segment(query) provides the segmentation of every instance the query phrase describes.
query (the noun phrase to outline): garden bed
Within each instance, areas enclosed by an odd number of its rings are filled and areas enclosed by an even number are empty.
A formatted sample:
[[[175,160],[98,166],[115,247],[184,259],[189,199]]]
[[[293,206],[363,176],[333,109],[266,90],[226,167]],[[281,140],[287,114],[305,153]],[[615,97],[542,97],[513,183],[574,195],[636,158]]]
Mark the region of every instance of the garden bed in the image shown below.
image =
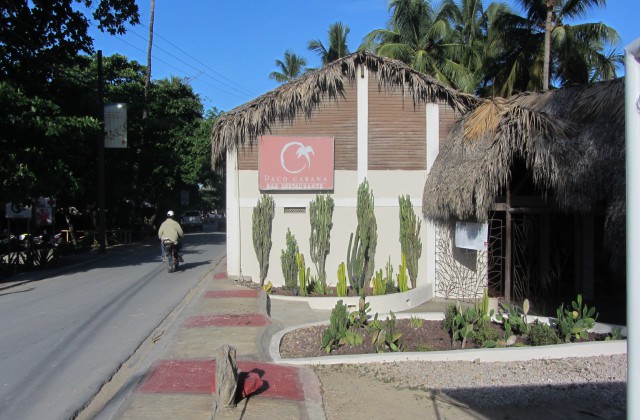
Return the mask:
[[[328,353],[321,347],[323,331],[328,328],[328,324],[302,327],[292,330],[283,335],[279,345],[280,357],[284,359],[307,358],[311,357],[356,355],[377,353],[376,348],[372,343],[372,334],[363,330],[363,342],[360,346],[343,345]],[[415,328],[410,325],[410,319],[396,319],[397,332],[401,333],[400,348],[403,352],[427,352],[457,350],[461,350],[461,343],[457,341],[453,343],[448,333],[442,329],[440,320],[424,320],[421,327]],[[589,342],[604,341],[609,334],[605,332],[591,332],[586,340],[579,340],[574,342]],[[470,341],[465,344],[465,349],[476,349],[481,347],[480,343]],[[522,346],[527,345],[527,340],[521,335],[516,337],[516,346]],[[491,328],[495,328],[498,332],[503,333],[502,325],[493,322]],[[608,330],[600,328],[600,331]],[[387,353],[390,349],[384,349]]]

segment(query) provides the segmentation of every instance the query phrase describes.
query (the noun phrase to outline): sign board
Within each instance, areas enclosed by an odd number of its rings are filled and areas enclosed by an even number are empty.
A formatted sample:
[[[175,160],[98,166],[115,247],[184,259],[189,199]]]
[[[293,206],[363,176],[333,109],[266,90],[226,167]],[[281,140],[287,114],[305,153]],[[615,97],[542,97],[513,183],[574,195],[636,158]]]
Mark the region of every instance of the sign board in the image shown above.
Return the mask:
[[[259,148],[259,190],[301,190],[305,191],[328,190],[334,190],[334,137],[309,137],[275,136],[266,135],[260,137]]]
[[[31,206],[23,206],[17,203],[15,204],[10,202],[6,204],[6,218],[9,219],[13,218],[28,219],[32,218],[32,210]]]
[[[52,225],[53,219],[53,211],[52,207],[36,207],[36,215],[35,217],[37,226],[45,226]]]
[[[56,202],[55,198],[45,197],[39,197],[37,200],[36,205],[40,207],[47,207],[51,208],[56,207]]]
[[[488,224],[474,223],[457,222],[455,232],[455,247],[476,250],[486,250],[488,245]]]
[[[127,148],[127,105],[124,103],[112,103],[105,105],[104,110],[105,140],[105,148]]]

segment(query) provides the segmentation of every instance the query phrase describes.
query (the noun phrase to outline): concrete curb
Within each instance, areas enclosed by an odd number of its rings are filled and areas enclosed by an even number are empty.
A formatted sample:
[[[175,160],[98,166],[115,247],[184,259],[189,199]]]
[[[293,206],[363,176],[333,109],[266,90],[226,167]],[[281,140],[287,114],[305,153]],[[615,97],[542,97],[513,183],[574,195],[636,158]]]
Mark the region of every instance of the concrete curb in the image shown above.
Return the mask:
[[[579,343],[571,343],[545,346],[454,350],[447,351],[386,353],[340,356],[332,356],[286,359],[281,358],[279,350],[281,340],[288,332],[301,328],[322,325],[329,325],[329,321],[289,327],[276,333],[271,339],[269,347],[269,353],[274,362],[279,363],[297,365],[363,364],[368,363],[389,363],[407,361],[464,361],[497,362],[525,361],[539,359],[556,359],[572,357],[591,357],[604,355],[627,354],[627,340],[619,340]],[[397,319],[405,319],[413,316],[429,320],[441,320],[444,316],[443,312],[397,314]],[[599,323],[592,330],[601,333],[609,332],[617,326]],[[543,317],[534,317],[544,320],[549,318]],[[386,315],[382,315],[378,317],[384,319]]]

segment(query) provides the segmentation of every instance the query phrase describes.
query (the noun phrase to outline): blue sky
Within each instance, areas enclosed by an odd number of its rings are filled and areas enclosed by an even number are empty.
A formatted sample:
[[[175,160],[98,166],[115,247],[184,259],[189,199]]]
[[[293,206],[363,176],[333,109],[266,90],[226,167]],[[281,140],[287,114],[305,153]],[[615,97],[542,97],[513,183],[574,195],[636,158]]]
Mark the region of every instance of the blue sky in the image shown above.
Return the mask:
[[[309,40],[320,39],[326,46],[328,26],[339,20],[350,27],[348,44],[352,52],[356,50],[365,34],[375,29],[384,28],[389,17],[387,0],[238,0],[234,1],[204,0],[156,0],[152,62],[152,79],[160,79],[175,76],[187,79],[202,99],[207,109],[215,107],[221,110],[230,110],[278,86],[276,82],[269,79],[269,73],[276,69],[275,60],[282,58],[285,50],[289,49],[307,59],[309,67],[320,67],[319,57],[306,49]],[[101,49],[106,56],[118,53],[146,65],[150,0],[139,0],[141,24],[131,28],[125,36],[109,36],[92,29],[96,50]],[[638,21],[640,10],[640,0],[608,0],[606,8],[593,11],[585,20],[591,22],[601,21],[617,30],[622,39],[620,50],[640,36]]]

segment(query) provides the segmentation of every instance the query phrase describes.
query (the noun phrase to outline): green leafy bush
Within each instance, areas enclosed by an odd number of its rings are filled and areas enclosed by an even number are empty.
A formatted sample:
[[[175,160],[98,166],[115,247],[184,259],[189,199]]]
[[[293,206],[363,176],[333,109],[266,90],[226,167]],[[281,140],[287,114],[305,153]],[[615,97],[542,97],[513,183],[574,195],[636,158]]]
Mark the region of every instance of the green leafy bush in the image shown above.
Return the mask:
[[[539,320],[535,320],[530,326],[529,330],[528,339],[528,343],[533,346],[537,346],[558,344],[562,342],[558,335],[558,331],[554,328],[550,327],[547,323],[541,322]]]

